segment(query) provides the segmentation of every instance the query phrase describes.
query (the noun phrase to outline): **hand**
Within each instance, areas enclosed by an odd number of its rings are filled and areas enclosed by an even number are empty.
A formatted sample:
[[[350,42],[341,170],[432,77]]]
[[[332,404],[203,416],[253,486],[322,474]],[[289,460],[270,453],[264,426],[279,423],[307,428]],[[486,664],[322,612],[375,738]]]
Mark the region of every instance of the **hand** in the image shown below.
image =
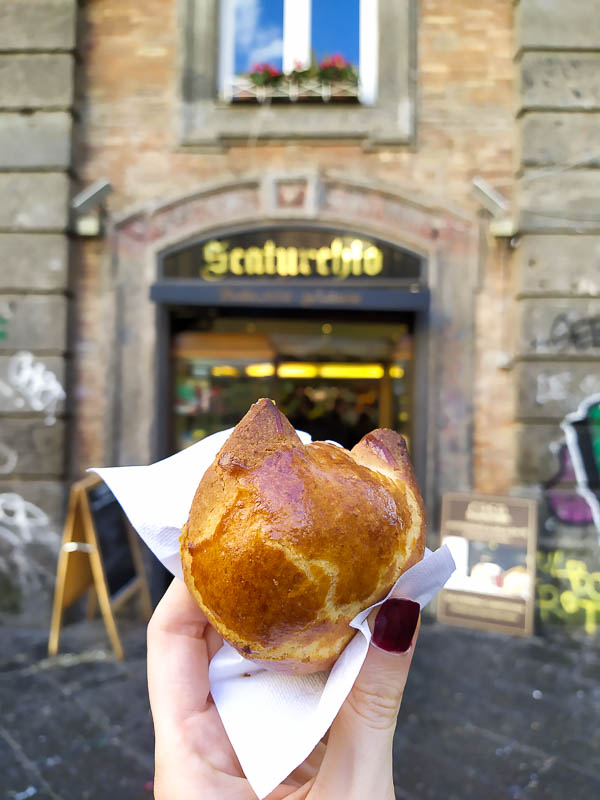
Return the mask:
[[[155,800],[256,800],[256,796],[245,778],[210,695],[208,669],[209,661],[222,645],[222,639],[210,625],[182,582],[175,579],[156,609],[148,628],[148,686],[155,731]],[[267,800],[393,800],[392,745],[394,730],[419,628],[419,607],[410,600],[393,598],[375,611],[369,622],[374,633],[373,642],[353,688],[330,728],[326,744],[323,740],[302,764],[268,796]]]

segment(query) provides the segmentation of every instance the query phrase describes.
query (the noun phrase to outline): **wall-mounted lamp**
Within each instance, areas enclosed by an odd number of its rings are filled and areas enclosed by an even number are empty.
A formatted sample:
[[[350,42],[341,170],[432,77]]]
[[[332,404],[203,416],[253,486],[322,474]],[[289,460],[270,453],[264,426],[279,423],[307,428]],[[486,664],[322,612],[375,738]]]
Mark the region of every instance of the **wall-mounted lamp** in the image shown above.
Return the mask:
[[[108,180],[100,179],[79,193],[72,199],[71,206],[74,213],[73,218],[73,227],[76,234],[83,237],[96,237],[102,234],[105,198],[112,192],[113,188]]]
[[[502,238],[511,239],[517,234],[518,230],[515,221],[510,217],[506,215],[509,208],[509,201],[486,181],[480,177],[475,177],[472,182],[472,191],[482,206],[492,215],[492,219],[489,223],[489,231],[490,235],[496,238]]]

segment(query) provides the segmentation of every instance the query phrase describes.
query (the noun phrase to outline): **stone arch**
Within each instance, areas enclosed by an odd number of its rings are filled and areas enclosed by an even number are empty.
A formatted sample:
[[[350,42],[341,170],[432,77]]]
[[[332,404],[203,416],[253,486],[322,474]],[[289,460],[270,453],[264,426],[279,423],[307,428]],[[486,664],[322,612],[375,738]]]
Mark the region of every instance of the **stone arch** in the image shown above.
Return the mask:
[[[148,293],[155,278],[159,253],[173,246],[191,240],[248,228],[291,221],[350,229],[381,237],[391,243],[417,252],[427,258],[427,280],[431,295],[431,307],[424,340],[428,390],[424,413],[427,435],[426,480],[428,504],[435,520],[438,499],[444,491],[468,491],[472,486],[473,371],[474,367],[474,291],[478,265],[478,227],[473,219],[455,210],[429,203],[389,185],[353,180],[331,173],[282,173],[248,177],[204,187],[195,193],[115,220],[111,233],[115,265],[117,326],[120,332],[114,344],[118,365],[114,404],[114,438],[118,442],[117,463],[124,464],[148,463],[156,458],[154,439],[156,407],[156,374],[157,352],[157,310]]]

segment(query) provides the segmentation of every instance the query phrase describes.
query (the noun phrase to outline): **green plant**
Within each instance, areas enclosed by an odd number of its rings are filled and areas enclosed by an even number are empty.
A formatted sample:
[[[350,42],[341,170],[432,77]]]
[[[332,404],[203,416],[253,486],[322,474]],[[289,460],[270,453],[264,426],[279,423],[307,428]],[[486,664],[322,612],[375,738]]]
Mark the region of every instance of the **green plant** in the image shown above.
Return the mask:
[[[317,78],[324,83],[345,82],[356,84],[358,83],[358,74],[356,68],[340,54],[338,53],[325,57],[319,62],[317,70]]]
[[[292,82],[301,83],[315,76],[316,70],[312,65],[305,65],[301,62],[297,61],[294,66],[294,69],[285,76]]]
[[[282,80],[284,76],[280,70],[272,65],[267,63],[260,63],[254,65],[248,75],[248,77],[253,84],[257,86],[277,86]]]

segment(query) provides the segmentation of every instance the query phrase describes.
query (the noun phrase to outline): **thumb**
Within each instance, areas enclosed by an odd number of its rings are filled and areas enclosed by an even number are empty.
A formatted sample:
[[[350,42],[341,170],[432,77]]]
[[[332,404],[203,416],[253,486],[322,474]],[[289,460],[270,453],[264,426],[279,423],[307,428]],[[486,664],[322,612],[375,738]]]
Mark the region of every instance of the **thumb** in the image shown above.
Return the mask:
[[[368,619],[373,635],[366,658],[352,690],[343,704],[330,730],[326,754],[316,784],[329,784],[330,791],[334,787],[339,791],[341,782],[346,784],[347,794],[332,794],[328,796],[393,798],[392,767],[392,744],[396,721],[408,675],[420,623],[420,605],[408,598],[392,597],[385,601]]]

